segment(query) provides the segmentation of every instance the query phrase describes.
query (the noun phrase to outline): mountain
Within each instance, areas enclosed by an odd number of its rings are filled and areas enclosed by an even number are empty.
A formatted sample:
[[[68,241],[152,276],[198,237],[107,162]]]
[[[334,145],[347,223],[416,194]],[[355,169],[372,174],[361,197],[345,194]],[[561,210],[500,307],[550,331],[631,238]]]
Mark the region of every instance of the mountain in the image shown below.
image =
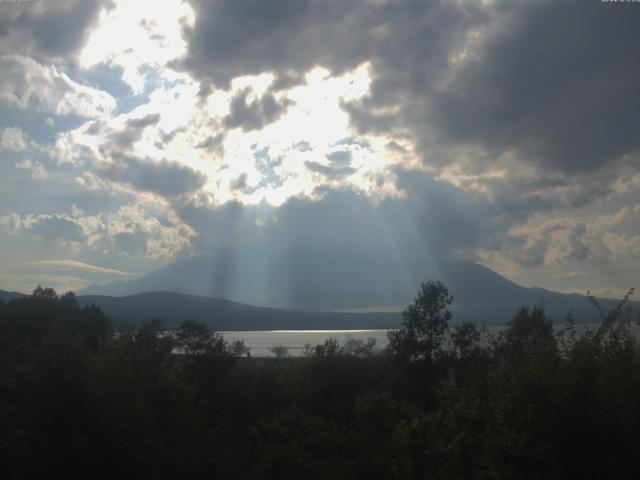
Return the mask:
[[[21,298],[27,296],[27,295],[17,292],[9,292],[1,290],[0,291],[0,300],[1,300],[5,303],[7,303],[14,299]]]
[[[168,291],[201,296],[228,299],[242,303],[280,308],[328,310],[389,307],[394,306],[400,309],[411,301],[421,281],[432,279],[443,280],[454,294],[466,303],[476,304],[479,299],[484,301],[510,295],[522,288],[487,268],[473,263],[432,262],[416,260],[408,263],[391,261],[387,256],[374,257],[351,252],[342,258],[331,261],[317,261],[307,255],[292,255],[286,258],[276,258],[237,256],[232,253],[195,257],[179,261],[135,280],[114,282],[103,287],[95,286],[77,292],[82,295],[99,295],[122,296],[153,291]]]
[[[115,325],[138,325],[142,322],[156,318],[162,320],[162,327],[171,329],[175,328],[185,319],[194,319],[204,323],[214,330],[221,331],[308,329],[381,329],[398,327],[401,316],[397,313],[346,313],[295,311],[251,306],[226,300],[188,295],[171,292],[150,292],[124,297],[94,296],[78,296],[78,302],[82,305],[98,305]]]
[[[194,302],[200,306],[214,298],[224,298],[240,303],[297,311],[294,315],[301,316],[300,311],[331,311],[355,309],[381,310],[385,307],[394,307],[399,311],[412,301],[421,281],[442,279],[454,297],[453,309],[455,321],[469,320],[489,324],[505,324],[520,306],[543,304],[548,314],[556,321],[563,321],[569,312],[573,312],[578,322],[594,322],[599,320],[598,312],[583,295],[558,293],[540,288],[526,288],[511,281],[484,266],[468,262],[416,262],[411,265],[382,261],[362,262],[353,251],[351,257],[342,264],[327,264],[304,257],[290,258],[288,262],[277,262],[275,267],[263,258],[239,258],[231,256],[202,256],[180,261],[135,280],[110,284],[104,287],[93,287],[80,291],[78,295],[103,295],[115,297],[162,291],[193,295],[202,298]],[[606,311],[615,308],[616,300],[601,299],[601,304]],[[272,318],[273,310],[266,309],[260,312]],[[108,300],[114,305],[117,300]]]
[[[156,318],[161,320],[164,328],[175,329],[183,320],[194,319],[204,323],[215,331],[323,329],[385,329],[399,327],[402,318],[400,312],[386,313],[379,312],[359,313],[302,311],[257,307],[221,299],[188,295],[172,292],[149,292],[125,297],[95,296],[78,296],[78,302],[82,305],[98,305],[116,325],[138,325],[145,321]],[[567,311],[573,311],[580,322],[595,322],[599,320],[597,311],[588,302],[586,298],[579,295],[565,295],[540,289],[528,289],[534,297],[520,295],[496,305],[468,306],[460,303],[455,307],[453,323],[472,321],[488,325],[505,325],[520,305],[535,304],[526,300],[534,298],[542,299],[548,314],[557,320],[564,320]],[[606,311],[614,308],[617,302],[613,300],[601,299],[600,303]]]

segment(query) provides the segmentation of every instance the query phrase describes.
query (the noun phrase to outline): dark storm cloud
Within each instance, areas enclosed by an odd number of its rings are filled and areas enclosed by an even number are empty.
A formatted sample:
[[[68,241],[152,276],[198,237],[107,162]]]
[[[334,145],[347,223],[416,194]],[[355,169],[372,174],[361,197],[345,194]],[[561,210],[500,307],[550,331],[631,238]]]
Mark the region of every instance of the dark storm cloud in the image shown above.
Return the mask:
[[[167,161],[157,162],[143,160],[133,157],[123,156],[114,158],[114,164],[100,172],[102,175],[114,181],[128,184],[137,190],[153,192],[168,197],[173,197],[199,189],[207,181],[204,176],[188,167]]]
[[[230,113],[223,120],[224,126],[230,129],[240,127],[245,131],[260,129],[266,125],[275,121],[284,113],[291,102],[286,100],[278,101],[269,91],[258,99],[248,101],[248,97],[251,93],[251,89],[244,89],[233,97],[230,103]]]
[[[640,138],[634,128],[640,119],[640,96],[636,94],[640,77],[640,52],[637,47],[640,42],[640,8],[619,8],[599,2],[566,1],[562,2],[548,1],[518,2],[511,6],[504,26],[490,38],[482,50],[479,60],[470,62],[457,73],[455,79],[441,95],[434,96],[433,120],[446,142],[480,143],[499,153],[513,149],[549,168],[577,172],[593,169],[625,153],[637,150],[640,146]]]
[[[348,13],[348,9],[337,6],[335,2],[327,3],[324,9],[310,0],[286,0],[275,2],[265,2],[253,0],[194,0],[192,3],[197,13],[195,27],[186,30],[186,37],[189,44],[189,53],[182,63],[185,68],[191,71],[199,78],[210,81],[220,87],[227,87],[230,80],[240,75],[257,74],[267,71],[301,71],[319,61],[326,38],[318,32],[310,31],[314,23],[323,28],[331,18],[337,20],[341,13]]]
[[[111,8],[113,2],[106,0],[69,0],[58,2],[39,0],[24,2],[0,2],[0,51],[34,56],[40,58],[53,57],[65,57],[78,51],[84,44],[90,30],[103,8]]]
[[[320,64],[337,73],[356,66],[363,61],[386,57],[408,67],[413,60],[420,60],[423,69],[446,52],[447,42],[478,10],[473,7],[460,8],[446,1],[423,2],[414,0],[399,2],[288,0],[265,2],[258,0],[192,0],[197,15],[194,27],[186,30],[189,52],[181,62],[183,67],[191,71],[200,79],[212,82],[218,86],[228,86],[228,81],[237,76],[271,71],[292,83],[300,73]],[[411,58],[412,52],[406,47],[420,45],[424,56],[418,59]]]
[[[640,138],[634,131],[640,111],[640,96],[635,93],[640,77],[640,52],[636,47],[640,39],[640,9],[633,5],[613,5],[596,1],[511,1],[483,7],[479,3],[433,1],[354,2],[299,0],[264,2],[256,0],[192,0],[198,15],[194,27],[185,33],[190,48],[181,65],[201,80],[225,87],[234,76],[269,72],[291,79],[319,64],[337,73],[370,60],[372,79],[370,94],[363,99],[342,105],[359,131],[391,133],[412,137],[427,162],[444,165],[457,160],[448,147],[460,144],[478,145],[486,154],[474,162],[488,164],[501,153],[512,152],[542,168],[571,173],[593,170],[620,155],[640,149]],[[466,48],[467,57],[456,63],[450,60]]]

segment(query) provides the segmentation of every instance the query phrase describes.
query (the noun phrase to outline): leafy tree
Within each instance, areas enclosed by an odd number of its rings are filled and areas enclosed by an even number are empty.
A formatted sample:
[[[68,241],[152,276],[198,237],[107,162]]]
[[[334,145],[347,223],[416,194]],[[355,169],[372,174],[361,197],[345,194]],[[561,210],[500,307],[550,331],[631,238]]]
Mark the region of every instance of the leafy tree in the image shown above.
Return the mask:
[[[187,356],[192,356],[202,354],[207,350],[212,335],[207,326],[192,319],[183,321],[177,332],[176,337],[177,342],[180,347]]]
[[[55,290],[52,288],[45,288],[39,285],[32,291],[32,298],[45,301],[53,302],[57,301],[57,296]]]
[[[377,342],[375,338],[370,337],[365,340],[361,339],[355,339],[351,337],[345,341],[343,348],[344,354],[353,356],[361,358],[368,358],[372,357],[375,353],[375,348]]]
[[[553,322],[546,315],[542,306],[536,306],[531,309],[526,306],[520,308],[510,322],[507,329],[503,334],[505,341],[502,346],[510,350],[513,354],[520,355],[524,352],[537,348],[537,344],[545,344],[550,348],[555,350],[556,346],[553,330]]]
[[[408,306],[403,313],[402,325],[400,329],[389,333],[389,346],[392,352],[410,361],[421,359],[431,362],[441,351],[449,320],[453,317],[448,308],[453,301],[453,297],[443,283],[439,281],[429,281],[422,284],[413,304]]]
[[[454,349],[459,358],[463,359],[467,358],[480,348],[479,343],[481,339],[482,332],[474,322],[465,322],[461,324],[454,326],[451,335],[451,341]]]
[[[42,342],[54,326],[60,327],[67,333],[80,336],[85,346],[95,352],[104,345],[106,338],[110,335],[111,329],[110,321],[99,308],[93,305],[80,308],[74,293],[69,292],[59,297],[53,289],[38,286],[30,297],[14,299],[4,308],[3,320],[0,329],[36,343]]]
[[[320,358],[325,357],[332,358],[342,353],[342,348],[334,337],[328,339],[321,345],[317,345],[308,350],[311,355],[312,356]]]

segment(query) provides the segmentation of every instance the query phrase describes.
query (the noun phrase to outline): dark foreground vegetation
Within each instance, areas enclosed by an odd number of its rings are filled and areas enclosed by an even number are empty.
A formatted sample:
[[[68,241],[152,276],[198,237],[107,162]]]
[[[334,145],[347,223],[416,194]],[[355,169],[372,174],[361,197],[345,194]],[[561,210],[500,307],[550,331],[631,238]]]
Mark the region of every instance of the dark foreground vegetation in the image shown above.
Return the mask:
[[[571,317],[559,335],[541,308],[520,308],[506,330],[492,338],[473,324],[450,325],[450,296],[441,282],[423,284],[414,303],[405,310],[402,329],[390,334],[390,348],[377,353],[372,342],[352,341],[340,346],[334,340],[308,349],[306,357],[251,360],[235,355],[223,339],[196,322],[186,321],[176,336],[163,335],[157,322],[145,323],[141,328],[113,333],[108,320],[98,308],[80,308],[72,293],[58,297],[53,290],[38,288],[31,297],[0,304],[0,471],[1,478],[164,478],[279,479],[640,478],[640,351],[632,334],[630,314],[625,310],[626,299],[613,311],[604,315],[601,327],[579,334]]]

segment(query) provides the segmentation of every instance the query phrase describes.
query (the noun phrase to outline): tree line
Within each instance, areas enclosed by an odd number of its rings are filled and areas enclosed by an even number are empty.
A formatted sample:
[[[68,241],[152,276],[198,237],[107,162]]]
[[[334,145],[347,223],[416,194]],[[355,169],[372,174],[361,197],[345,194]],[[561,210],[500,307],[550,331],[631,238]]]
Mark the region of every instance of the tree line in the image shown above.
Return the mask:
[[[602,312],[602,324],[583,333],[570,315],[563,329],[555,332],[542,307],[521,307],[505,329],[494,336],[472,323],[453,324],[450,308],[453,298],[441,282],[422,283],[414,302],[403,313],[402,328],[389,332],[389,347],[376,351],[374,341],[351,340],[342,345],[333,339],[306,349],[303,358],[247,359],[244,345],[228,345],[224,338],[194,320],[185,321],[175,335],[166,335],[158,321],[114,331],[107,317],[96,307],[79,307],[72,292],[59,296],[52,290],[38,287],[30,297],[0,303],[0,466],[3,478],[83,476],[89,478],[349,479],[558,478],[637,478],[640,473],[640,355],[628,307],[629,293],[612,312]]]

